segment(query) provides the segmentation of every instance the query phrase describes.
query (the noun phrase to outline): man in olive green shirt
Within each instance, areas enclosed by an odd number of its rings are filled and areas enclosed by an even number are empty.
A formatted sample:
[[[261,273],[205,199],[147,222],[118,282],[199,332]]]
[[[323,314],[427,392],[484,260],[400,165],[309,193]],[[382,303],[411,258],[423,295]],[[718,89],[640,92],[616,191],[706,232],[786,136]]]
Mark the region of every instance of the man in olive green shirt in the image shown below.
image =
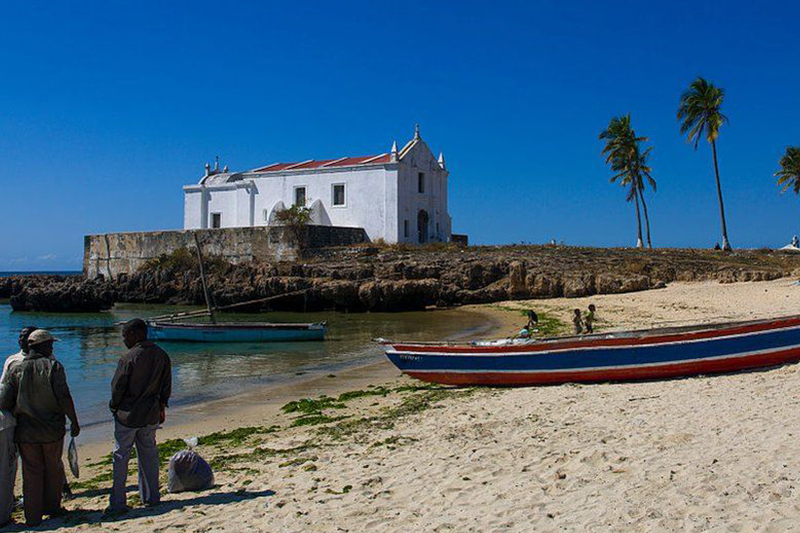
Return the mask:
[[[80,428],[63,366],[52,357],[55,338],[45,330],[35,330],[28,338],[28,352],[22,361],[12,365],[0,387],[0,408],[12,411],[16,419],[15,441],[18,446],[23,468],[23,490],[26,524],[30,526],[40,525],[44,513],[53,516],[62,513],[61,504],[62,489],[65,477],[63,464],[61,459],[67,417],[71,422],[71,436],[78,436]]]

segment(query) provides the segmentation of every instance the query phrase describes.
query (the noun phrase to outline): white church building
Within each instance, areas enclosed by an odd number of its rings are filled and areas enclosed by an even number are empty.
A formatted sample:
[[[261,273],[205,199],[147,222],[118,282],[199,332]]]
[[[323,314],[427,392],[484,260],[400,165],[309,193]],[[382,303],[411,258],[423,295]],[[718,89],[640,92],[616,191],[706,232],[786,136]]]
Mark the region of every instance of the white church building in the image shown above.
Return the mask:
[[[414,136],[399,152],[395,142],[390,152],[376,155],[272,164],[245,172],[229,172],[227,167],[220,171],[218,162],[213,170],[207,163],[205,175],[198,184],[184,187],[185,202],[184,229],[195,229],[264,226],[276,223],[276,213],[293,205],[310,207],[312,224],[363,228],[372,242],[382,238],[387,243],[405,242],[409,243],[446,242],[451,241],[451,219],[448,212],[448,172],[442,155],[436,158],[421,137],[417,126]]]

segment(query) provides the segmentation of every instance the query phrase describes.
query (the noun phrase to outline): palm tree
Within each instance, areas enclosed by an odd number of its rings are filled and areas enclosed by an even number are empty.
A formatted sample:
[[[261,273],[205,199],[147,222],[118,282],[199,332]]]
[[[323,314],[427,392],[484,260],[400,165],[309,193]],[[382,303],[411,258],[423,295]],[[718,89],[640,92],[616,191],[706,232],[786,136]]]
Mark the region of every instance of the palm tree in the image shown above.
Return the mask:
[[[777,184],[783,187],[781,192],[785,192],[791,187],[796,194],[800,194],[800,147],[794,146],[786,147],[785,153],[780,160],[779,164],[781,168],[774,175],[779,178]]]
[[[687,90],[682,94],[676,118],[681,122],[680,127],[681,134],[686,134],[689,142],[693,144],[696,151],[701,137],[705,136],[706,140],[711,144],[721,220],[723,243],[723,250],[732,250],[728,238],[718,166],[716,143],[721,125],[729,120],[721,112],[721,107],[724,97],[724,90],[716,86],[699,76],[692,82]]]
[[[607,128],[600,134],[599,139],[607,141],[602,152],[606,157],[606,162],[614,173],[611,179],[612,184],[618,180],[621,186],[629,188],[626,200],[634,202],[637,218],[637,248],[643,247],[641,225],[641,217],[639,205],[640,199],[644,210],[647,233],[648,247],[652,249],[652,244],[650,239],[649,218],[643,194],[646,180],[655,189],[655,182],[651,175],[651,170],[647,163],[651,148],[641,151],[640,144],[647,141],[647,137],[637,137],[631,126],[631,118],[630,114],[612,118]]]
[[[785,153],[779,162],[780,168],[775,174],[778,179],[777,184],[782,187],[782,193],[791,188],[795,194],[800,194],[800,147],[796,146],[791,146],[786,149]]]
[[[652,147],[648,147],[642,152],[638,154],[638,160],[636,164],[637,169],[636,176],[636,180],[637,190],[642,203],[643,211],[645,220],[647,244],[649,249],[653,249],[651,240],[649,219],[647,207],[644,197],[644,191],[648,183],[655,193],[656,190],[656,182],[652,176],[652,169],[648,166],[647,161],[652,150]],[[639,138],[645,141],[648,139],[643,137]],[[638,145],[637,150],[638,153]]]

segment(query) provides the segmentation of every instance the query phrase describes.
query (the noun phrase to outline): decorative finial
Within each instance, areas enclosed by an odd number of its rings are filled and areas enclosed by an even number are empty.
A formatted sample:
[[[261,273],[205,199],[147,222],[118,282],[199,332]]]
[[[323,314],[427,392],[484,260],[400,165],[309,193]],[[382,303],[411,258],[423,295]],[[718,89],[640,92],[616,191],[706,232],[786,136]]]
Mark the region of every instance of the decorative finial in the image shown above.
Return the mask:
[[[229,166],[227,165],[225,165],[223,169],[223,173],[228,173],[229,171]]]
[[[438,162],[440,166],[443,170],[446,168],[445,164],[445,160],[442,152],[440,152],[438,160]]]
[[[219,172],[219,157],[218,154],[215,158],[215,166],[214,168],[215,172]]]
[[[209,176],[210,174],[210,165],[207,161],[204,166],[205,170],[205,176]]]
[[[397,161],[398,154],[397,145],[396,141],[393,141],[393,144],[391,150],[390,157],[390,161],[393,162]]]
[[[418,123],[416,124],[415,125],[415,129],[414,138],[415,140],[419,140],[420,138],[420,128]]]

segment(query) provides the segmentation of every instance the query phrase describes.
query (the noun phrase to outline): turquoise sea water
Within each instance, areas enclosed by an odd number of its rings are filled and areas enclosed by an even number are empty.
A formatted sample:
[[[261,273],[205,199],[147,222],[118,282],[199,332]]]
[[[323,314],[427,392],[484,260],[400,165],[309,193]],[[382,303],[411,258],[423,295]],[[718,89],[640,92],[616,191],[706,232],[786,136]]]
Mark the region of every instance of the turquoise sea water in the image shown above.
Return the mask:
[[[326,320],[329,324],[328,340],[321,342],[259,344],[212,344],[160,343],[173,360],[173,406],[237,394],[251,387],[297,379],[298,374],[326,369],[334,371],[342,366],[371,362],[383,356],[380,348],[370,341],[376,337],[392,338],[441,339],[466,335],[480,337],[489,334],[493,325],[485,322],[480,315],[450,310],[394,314],[288,313],[267,313],[256,315],[227,315],[224,320],[251,320],[281,322],[314,322]],[[64,364],[82,424],[88,426],[111,420],[107,407],[110,382],[118,359],[125,351],[117,323],[136,317],[146,317],[189,308],[145,305],[119,305],[109,312],[85,314],[13,313],[7,302],[0,302],[0,356],[5,357],[17,351],[17,335],[22,326],[34,325],[48,329],[61,340],[56,346],[56,357]]]

